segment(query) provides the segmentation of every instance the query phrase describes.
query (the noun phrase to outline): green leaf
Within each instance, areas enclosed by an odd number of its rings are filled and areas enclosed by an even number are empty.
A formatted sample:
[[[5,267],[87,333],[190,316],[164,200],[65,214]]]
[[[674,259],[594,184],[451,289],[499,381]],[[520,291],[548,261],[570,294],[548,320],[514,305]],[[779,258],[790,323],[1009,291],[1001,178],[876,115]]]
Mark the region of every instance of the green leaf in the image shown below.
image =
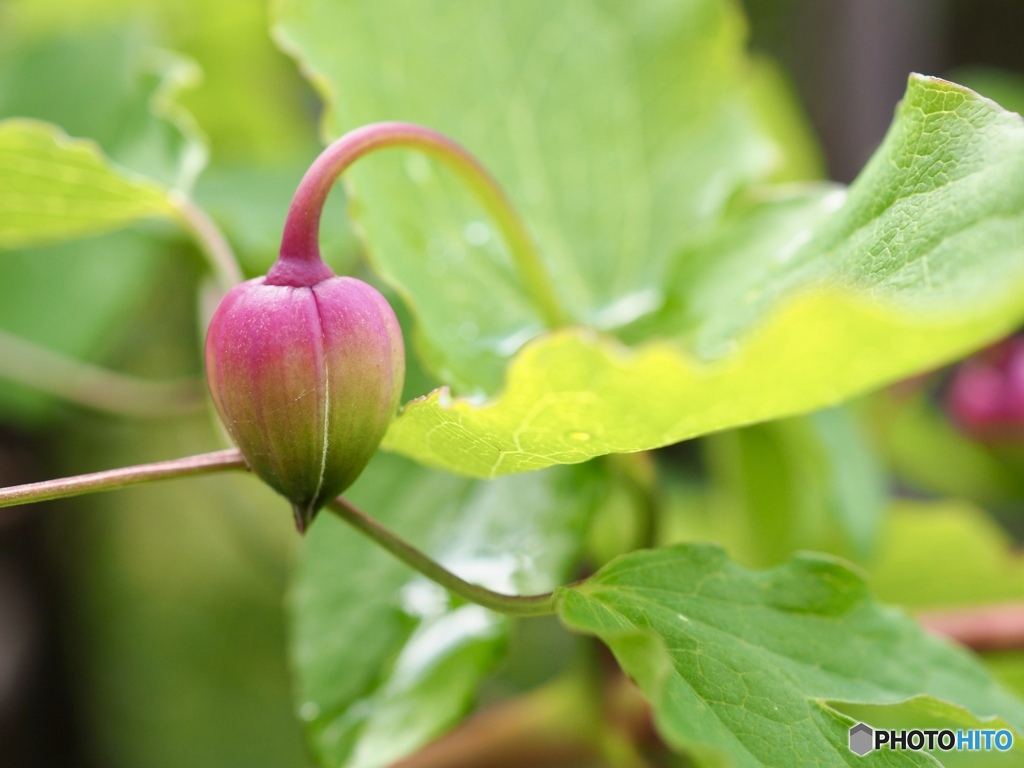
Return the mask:
[[[982,510],[966,502],[955,500],[928,502],[904,500],[895,505],[887,516],[883,544],[869,567],[871,588],[884,599],[917,609],[943,608],[1016,601],[1024,594],[1024,563],[1007,533]]]
[[[886,706],[858,705],[841,705],[836,708],[856,721],[872,724],[876,727],[895,730],[932,729],[936,730],[1001,729],[1008,727],[1000,720],[982,721],[972,717],[963,710],[929,697],[917,697],[903,704]],[[990,749],[982,758],[985,768],[1021,768],[1024,749],[1019,738],[1015,738],[1012,749],[1005,752]],[[931,753],[946,768],[978,768],[979,756],[977,752],[963,751],[944,752],[934,748]]]
[[[276,34],[281,45],[295,56],[328,103],[324,132],[331,137],[369,121],[398,119],[421,123],[449,134],[478,156],[502,184],[534,234],[569,313],[583,324],[611,330],[659,307],[663,281],[679,246],[713,227],[734,192],[773,173],[790,154],[773,143],[762,123],[784,124],[799,117],[765,114],[751,90],[772,91],[768,81],[752,81],[744,51],[745,25],[734,4],[716,1],[552,4],[511,0],[468,6],[458,2],[287,0],[278,4]],[[374,266],[408,299],[419,322],[422,349],[442,378],[462,390],[494,392],[508,358],[543,326],[485,215],[448,174],[409,153],[393,153],[361,163],[348,175],[355,202],[353,212],[366,237]]]
[[[730,553],[742,562],[757,566],[776,564],[800,550],[825,551],[845,556],[867,554],[872,548],[887,496],[886,477],[865,441],[852,412],[837,407],[804,417],[777,420],[710,436],[702,444],[709,485],[705,518],[715,531],[703,531],[702,539],[728,543]]]
[[[975,66],[959,67],[953,71],[955,81],[984,94],[996,101],[1005,108],[1019,114],[1024,113],[1024,77],[1020,73],[994,67],[981,65]]]
[[[156,47],[138,25],[119,24],[90,31],[75,29],[75,34],[38,37],[25,36],[3,52],[0,65],[0,117],[29,117],[59,125],[68,135],[92,138],[115,163],[187,194],[207,160],[205,141],[191,116],[177,103],[182,93],[199,81],[200,71],[190,60]],[[25,8],[19,8],[15,15],[25,16]]]
[[[985,512],[969,503],[956,500],[933,502],[902,500],[889,509],[878,554],[868,565],[868,579],[872,589],[881,599],[917,610],[948,610],[1019,602],[1024,591],[1024,562],[1013,539]],[[988,654],[982,658],[992,673],[1019,696],[1024,696],[1024,654],[1018,649]]]
[[[8,119],[0,123],[0,248],[14,248],[111,231],[143,219],[176,217],[176,209],[166,190],[153,182],[116,167],[105,157],[93,141],[72,140],[56,126],[28,119]]]
[[[605,453],[649,449],[728,427],[814,410],[907,375],[940,365],[1012,330],[1024,315],[1024,261],[1020,257],[1024,216],[1024,121],[965,89],[943,81],[914,76],[886,141],[846,196],[830,187],[752,205],[688,255],[670,289],[673,293],[656,325],[652,321],[634,334],[642,338],[668,332],[673,340],[647,341],[632,351],[584,329],[550,332],[527,345],[510,364],[502,393],[489,401],[449,397],[443,390],[409,404],[389,432],[385,445],[427,463],[482,477],[581,460]]]
[[[815,293],[795,299],[751,335],[737,354],[713,363],[701,363],[680,352],[678,344],[652,341],[633,351],[589,332],[572,330],[550,334],[525,347],[509,368],[506,386],[499,400],[480,404],[466,398],[453,398],[443,389],[407,404],[388,432],[383,445],[428,464],[482,477],[537,469],[557,463],[575,463],[603,454],[654,448],[729,427],[780,417],[833,403],[888,380],[933,365],[935,350],[948,350],[950,358],[964,353],[995,324],[1003,333],[1001,306],[990,304],[998,317],[971,323],[937,323],[885,313],[874,303],[843,294]],[[872,354],[851,356],[849,351],[870,349]]]
[[[797,754],[804,765],[935,765],[930,757],[913,753],[875,752],[857,759],[847,749],[847,729],[854,721],[840,714],[826,702],[894,704],[922,695],[948,702],[980,718],[1001,717],[1019,732],[1024,726],[1024,705],[1000,688],[971,656],[926,633],[901,612],[878,605],[867,593],[863,580],[842,565],[822,557],[802,556],[769,571],[749,571],[728,561],[721,549],[711,546],[684,546],[636,553],[615,560],[581,586],[560,590],[562,619],[575,630],[600,636],[651,701],[660,733],[673,748],[729,760],[737,767],[789,765]]]
[[[508,620],[481,607],[454,602],[444,590],[420,576],[324,512],[310,532],[293,591],[293,664],[297,674],[300,717],[307,721],[314,749],[324,764],[365,768],[391,765],[452,725],[470,705],[480,683],[502,655],[509,627]],[[399,458],[379,454],[354,487],[349,497],[371,514],[468,580],[511,594],[539,593],[565,582],[579,546],[585,521],[601,494],[602,478],[593,467],[568,468],[485,483],[432,472]]]
[[[990,445],[972,440],[961,432],[951,423],[950,418],[934,401],[941,396],[929,387],[912,393],[902,392],[881,393],[870,402],[870,413],[877,444],[886,462],[901,481],[916,489],[922,489],[930,494],[970,499],[990,507],[1018,505],[1024,493],[1024,476],[1021,472],[1021,457],[1013,445]]]

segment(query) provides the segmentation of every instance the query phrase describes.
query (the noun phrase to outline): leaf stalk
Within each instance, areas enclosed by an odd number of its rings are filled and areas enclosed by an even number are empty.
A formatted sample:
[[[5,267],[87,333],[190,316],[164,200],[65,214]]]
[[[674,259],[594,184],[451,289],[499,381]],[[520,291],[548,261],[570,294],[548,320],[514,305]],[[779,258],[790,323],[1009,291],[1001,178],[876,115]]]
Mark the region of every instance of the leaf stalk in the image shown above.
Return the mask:
[[[553,593],[524,596],[507,595],[467,582],[398,536],[343,497],[339,497],[326,506],[332,513],[415,570],[467,601],[507,615],[520,616],[541,616],[553,614],[557,607],[557,596]]]

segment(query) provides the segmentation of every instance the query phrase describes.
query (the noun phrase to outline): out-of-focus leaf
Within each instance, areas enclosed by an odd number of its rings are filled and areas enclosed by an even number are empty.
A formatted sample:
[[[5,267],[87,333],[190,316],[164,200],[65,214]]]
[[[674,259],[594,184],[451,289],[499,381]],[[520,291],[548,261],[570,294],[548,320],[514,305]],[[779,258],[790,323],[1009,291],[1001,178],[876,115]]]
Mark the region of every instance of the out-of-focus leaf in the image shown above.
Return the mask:
[[[1011,446],[993,446],[974,441],[957,430],[949,418],[934,401],[926,389],[910,394],[901,394],[897,391],[882,393],[871,401],[869,411],[878,444],[887,463],[898,478],[911,487],[933,494],[963,498],[987,505],[1015,503],[1024,495],[1024,480],[1019,450],[1013,451]]]
[[[888,516],[883,539],[877,557],[869,568],[871,587],[883,599],[917,609],[944,608],[1020,600],[1024,593],[1024,562],[1008,535],[980,509],[962,501],[930,502],[901,501],[896,505]]]
[[[292,595],[293,662],[298,676],[299,716],[307,722],[314,749],[324,764],[356,768],[382,768],[415,750],[453,724],[470,705],[480,684],[503,653],[508,631],[507,619],[480,607],[460,602],[324,512],[310,532]],[[378,455],[351,491],[350,497],[368,512],[466,579],[511,594],[540,593],[566,581],[590,511],[600,498],[603,482],[595,467],[564,468],[486,483],[436,473],[394,456]]]
[[[878,554],[868,565],[868,578],[873,590],[883,599],[917,610],[941,610],[1020,602],[1024,591],[1024,559],[1012,538],[980,509],[964,501],[919,502],[904,500],[894,505],[887,515]],[[1024,696],[1024,654],[1019,649],[985,654],[984,661],[993,673],[1020,696]]]
[[[196,85],[200,73],[192,62],[165,50],[158,50],[138,28],[121,25],[77,34],[24,41],[7,52],[0,62],[0,117],[27,117],[54,123],[72,136],[92,139],[120,166],[187,193],[205,165],[207,156],[205,141],[191,116],[177,103],[182,91]]]
[[[806,417],[778,420],[709,436],[705,450],[710,484],[707,517],[720,533],[712,537],[716,541],[729,541],[732,556],[750,565],[773,565],[801,550],[825,551],[845,555],[865,555],[873,544],[886,498],[886,479],[850,411],[843,409],[831,409]]]
[[[119,232],[99,237],[0,254],[0,329],[72,358],[107,363],[113,362],[113,344],[124,337],[119,333],[124,318],[153,302],[154,283],[161,275],[161,266],[174,263],[166,249],[154,240],[132,232]],[[54,402],[41,394],[9,383],[3,379],[4,360],[0,359],[0,410],[5,421],[15,421],[26,426],[55,415]],[[173,378],[192,368],[157,368],[142,374]],[[162,282],[167,286],[168,280],[165,273]]]
[[[681,273],[693,276],[689,283],[675,281],[660,329],[677,340],[647,342],[632,352],[586,331],[566,330],[544,335],[525,347],[510,364],[502,394],[484,403],[439,392],[408,404],[388,435],[386,445],[424,462],[479,476],[521,471],[613,452],[651,448],[724,428],[820,408],[914,372],[931,368],[1009,332],[1024,316],[1024,189],[1016,181],[1024,172],[1024,120],[969,91],[944,81],[914,76],[886,141],[846,196],[828,189],[756,207],[696,252]]]
[[[783,153],[785,158],[772,175],[770,180],[775,183],[805,181],[825,178],[824,159],[792,85],[783,71],[774,61],[762,57],[754,60],[752,70],[753,83],[750,92],[759,120]]]
[[[92,141],[73,140],[55,126],[34,120],[10,119],[0,122],[0,248],[14,248],[111,231],[143,219],[176,217],[176,209],[167,191],[154,182],[127,172],[112,164]]]
[[[66,568],[63,582],[71,598],[67,623],[77,717],[88,735],[82,759],[111,768],[302,768],[310,764],[291,708],[282,603],[294,530],[287,504],[252,477],[222,475],[140,487],[61,503],[46,513],[53,543],[60,542]],[[209,419],[201,418],[136,428],[92,422],[79,431],[65,425],[61,450],[67,474],[209,450],[212,439]]]
[[[576,321],[612,330],[660,307],[665,276],[678,248],[715,225],[728,199],[739,189],[772,173],[787,156],[768,136],[750,90],[749,63],[744,54],[745,25],[734,3],[711,0],[630,3],[606,2],[553,6],[540,0],[467,5],[447,0],[414,3],[367,1],[288,0],[278,4],[276,35],[284,48],[295,55],[328,103],[325,131],[331,137],[364,123],[389,118],[418,122],[447,133],[478,155],[504,186],[537,239],[561,298]],[[374,266],[410,301],[419,322],[424,352],[442,378],[464,391],[495,391],[508,358],[543,325],[488,217],[450,175],[413,154],[394,153],[362,163],[349,174],[357,219],[366,236]]]
[[[195,192],[196,201],[219,223],[235,247],[246,273],[253,276],[265,274],[276,259],[280,248],[283,225],[290,203],[307,165],[316,155],[311,152],[308,158],[291,166],[261,166],[213,167],[201,176]],[[319,241],[323,257],[338,274],[351,274],[358,269],[361,248],[349,226],[342,192],[338,189],[328,200],[323,213]]]
[[[1001,717],[1019,731],[1024,725],[1024,705],[1001,688],[971,656],[928,634],[902,613],[879,605],[868,594],[862,579],[834,561],[804,555],[770,571],[750,572],[728,561],[721,549],[709,546],[682,546],[663,550],[639,552],[617,559],[579,586],[560,590],[562,618],[571,628],[600,636],[651,701],[660,733],[672,747],[744,767],[790,765],[796,754],[803,765],[935,765],[929,756],[918,753],[875,751],[858,760],[848,750],[848,729],[854,722],[826,702],[898,703],[919,695],[934,698],[936,706],[952,714],[960,706],[977,718]]]

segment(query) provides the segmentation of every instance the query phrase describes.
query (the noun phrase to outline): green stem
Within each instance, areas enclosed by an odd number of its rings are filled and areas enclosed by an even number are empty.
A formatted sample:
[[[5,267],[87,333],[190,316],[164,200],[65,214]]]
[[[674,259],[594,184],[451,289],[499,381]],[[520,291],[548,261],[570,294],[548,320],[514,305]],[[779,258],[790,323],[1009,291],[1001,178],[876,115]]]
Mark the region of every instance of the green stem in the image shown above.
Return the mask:
[[[206,256],[224,293],[243,281],[244,277],[231,247],[224,235],[212,220],[197,206],[185,196],[174,194],[173,201],[183,226],[194,238]]]
[[[89,408],[114,414],[138,417],[168,416],[198,411],[205,403],[205,387],[197,380],[150,381],[122,374],[66,356],[0,330],[0,376],[9,380]]]
[[[334,514],[414,569],[445,588],[468,601],[503,614],[519,616],[540,616],[553,614],[556,610],[557,599],[554,593],[525,596],[516,596],[498,593],[466,581],[449,571],[440,564],[402,539],[341,496],[327,505]]]
[[[569,320],[559,301],[551,279],[528,231],[498,183],[478,161],[462,146],[442,134],[418,125],[398,122],[382,122],[364,126],[349,132],[328,146],[305,174],[294,196],[285,224],[279,262],[268,275],[269,284],[289,285],[300,279],[294,276],[319,270],[319,225],[322,209],[332,186],[342,173],[360,158],[377,150],[389,148],[406,148],[418,150],[445,163],[472,189],[498,225],[507,244],[514,264],[549,327],[565,326]]]
[[[0,508],[123,488],[158,480],[196,476],[246,468],[242,454],[236,448],[222,451],[82,475],[0,489]]]

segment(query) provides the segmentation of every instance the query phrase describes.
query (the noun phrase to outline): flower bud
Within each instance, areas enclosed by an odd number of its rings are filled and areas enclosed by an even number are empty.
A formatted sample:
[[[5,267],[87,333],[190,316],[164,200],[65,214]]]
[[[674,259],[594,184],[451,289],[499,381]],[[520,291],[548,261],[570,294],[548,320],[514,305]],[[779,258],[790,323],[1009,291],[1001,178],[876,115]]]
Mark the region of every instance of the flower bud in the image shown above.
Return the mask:
[[[350,277],[337,277],[317,258],[309,262],[316,270],[283,275],[281,269],[233,288],[213,315],[206,342],[207,378],[216,409],[253,472],[292,502],[299,531],[305,530],[321,506],[345,489],[357,478],[377,448],[397,408],[404,379],[405,359],[401,330],[392,309],[380,293],[366,283]]]
[[[1024,337],[1016,336],[1005,340],[973,356],[958,366],[952,378],[947,395],[947,405],[954,420],[962,430],[975,439],[996,442],[1010,441],[1019,442],[1024,436]]]

